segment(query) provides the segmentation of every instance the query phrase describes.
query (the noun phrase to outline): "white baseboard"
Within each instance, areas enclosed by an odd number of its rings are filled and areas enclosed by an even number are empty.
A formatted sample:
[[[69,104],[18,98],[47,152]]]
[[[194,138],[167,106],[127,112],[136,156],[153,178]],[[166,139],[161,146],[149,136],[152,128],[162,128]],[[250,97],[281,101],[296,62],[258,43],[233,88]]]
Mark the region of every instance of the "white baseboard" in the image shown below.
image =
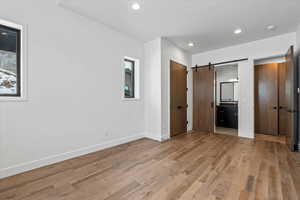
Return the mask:
[[[246,139],[255,139],[255,137],[249,136],[242,136],[238,135],[238,137]]]
[[[37,160],[24,163],[6,168],[0,169],[0,179],[4,178],[18,174],[38,168],[46,166],[52,164],[56,163],[73,158],[87,154],[99,151],[108,148],[140,139],[145,137],[143,133],[139,134],[110,141],[104,143],[91,146],[64,153],[47,157]]]
[[[160,142],[164,141],[163,140],[161,136],[158,136],[148,135],[147,134],[143,136],[146,138]]]

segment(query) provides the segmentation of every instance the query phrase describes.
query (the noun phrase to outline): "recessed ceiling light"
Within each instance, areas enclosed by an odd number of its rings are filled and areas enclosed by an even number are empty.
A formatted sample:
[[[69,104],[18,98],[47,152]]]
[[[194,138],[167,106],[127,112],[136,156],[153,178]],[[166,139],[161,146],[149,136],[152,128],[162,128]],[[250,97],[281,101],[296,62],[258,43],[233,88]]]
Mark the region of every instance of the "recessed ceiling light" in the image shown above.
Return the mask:
[[[275,30],[277,28],[276,25],[269,25],[265,28],[268,30]]]
[[[131,8],[134,10],[139,10],[140,8],[140,4],[136,2],[134,2],[133,4],[132,2]]]
[[[190,47],[194,47],[194,43],[193,42],[189,42],[188,45]]]
[[[242,29],[238,28],[240,29],[236,29],[234,32],[235,34],[239,34],[242,33]]]
[[[7,35],[7,33],[5,32],[1,32],[1,35]]]

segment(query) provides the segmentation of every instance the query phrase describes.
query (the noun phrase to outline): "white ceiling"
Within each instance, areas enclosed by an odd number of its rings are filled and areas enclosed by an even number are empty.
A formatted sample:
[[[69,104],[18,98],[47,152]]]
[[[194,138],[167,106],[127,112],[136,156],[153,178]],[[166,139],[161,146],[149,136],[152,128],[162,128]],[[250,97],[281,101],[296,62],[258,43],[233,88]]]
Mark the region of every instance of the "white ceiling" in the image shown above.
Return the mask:
[[[62,5],[80,14],[94,19],[116,30],[136,38],[142,41],[149,41],[157,37],[166,37],[180,47],[194,53],[220,48],[256,40],[295,31],[298,23],[300,22],[300,0],[137,0],[141,5],[141,10],[137,11],[130,10],[129,0],[62,0]],[[269,24],[274,24],[278,26],[275,31],[268,31],[264,28]],[[243,28],[243,33],[239,35],[234,35],[233,32],[236,28]],[[191,48],[186,44],[192,40],[196,46]]]

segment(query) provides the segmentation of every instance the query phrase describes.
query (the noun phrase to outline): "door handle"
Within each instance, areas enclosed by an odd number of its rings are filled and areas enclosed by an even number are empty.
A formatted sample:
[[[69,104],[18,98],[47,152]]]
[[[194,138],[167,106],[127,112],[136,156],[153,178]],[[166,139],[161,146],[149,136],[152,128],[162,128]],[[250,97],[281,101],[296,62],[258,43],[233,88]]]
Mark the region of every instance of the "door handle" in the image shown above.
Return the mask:
[[[279,106],[279,109],[285,109],[287,108],[283,106]]]
[[[277,110],[277,106],[274,106],[273,109],[276,110]]]
[[[182,109],[182,106],[177,106],[177,109]]]

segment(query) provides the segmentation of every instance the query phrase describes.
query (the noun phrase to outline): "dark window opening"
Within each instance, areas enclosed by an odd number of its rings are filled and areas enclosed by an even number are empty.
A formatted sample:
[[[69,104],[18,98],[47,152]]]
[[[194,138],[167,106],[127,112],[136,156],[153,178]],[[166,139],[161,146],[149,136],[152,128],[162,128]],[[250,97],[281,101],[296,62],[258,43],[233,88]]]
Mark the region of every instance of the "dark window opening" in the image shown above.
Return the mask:
[[[135,61],[127,59],[125,59],[124,62],[125,77],[124,94],[125,98],[135,98]]]

